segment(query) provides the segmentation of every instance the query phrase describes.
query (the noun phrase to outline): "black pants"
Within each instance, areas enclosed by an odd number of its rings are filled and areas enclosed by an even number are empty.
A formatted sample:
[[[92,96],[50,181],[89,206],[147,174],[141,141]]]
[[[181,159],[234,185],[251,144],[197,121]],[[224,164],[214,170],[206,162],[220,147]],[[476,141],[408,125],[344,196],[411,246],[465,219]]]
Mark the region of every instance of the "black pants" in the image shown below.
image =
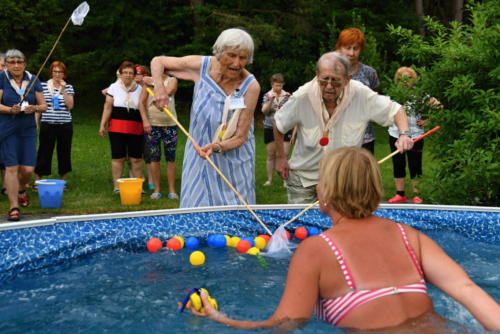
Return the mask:
[[[422,159],[424,140],[422,139],[415,143],[412,149],[402,154],[399,153],[392,157],[393,167],[393,172],[394,178],[404,178],[406,175],[406,157],[408,160],[409,170],[411,179],[422,175]],[[395,143],[398,139],[391,136],[389,136],[389,143],[391,148],[391,152],[397,150]]]
[[[72,123],[56,124],[51,124],[42,122],[40,126],[39,139],[39,143],[35,173],[40,176],[52,175],[51,170],[53,152],[57,142],[58,173],[62,176],[72,171],[71,158],[71,151],[73,131]]]

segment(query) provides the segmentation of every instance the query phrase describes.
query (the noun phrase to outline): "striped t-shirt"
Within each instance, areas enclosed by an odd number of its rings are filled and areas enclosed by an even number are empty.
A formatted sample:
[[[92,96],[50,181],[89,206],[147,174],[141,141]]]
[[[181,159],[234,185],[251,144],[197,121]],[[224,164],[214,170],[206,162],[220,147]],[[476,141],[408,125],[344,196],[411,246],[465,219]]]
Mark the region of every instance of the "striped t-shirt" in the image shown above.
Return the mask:
[[[43,82],[42,85],[44,98],[46,102],[48,107],[46,112],[41,113],[41,122],[53,124],[59,124],[68,123],[72,121],[72,117],[71,113],[67,108],[64,99],[63,94],[60,94],[59,89],[55,88],[52,94],[50,91],[47,82]],[[74,95],[74,90],[72,85],[66,84],[64,91],[69,95]],[[55,109],[54,108],[53,98],[56,97],[59,102],[59,108]]]

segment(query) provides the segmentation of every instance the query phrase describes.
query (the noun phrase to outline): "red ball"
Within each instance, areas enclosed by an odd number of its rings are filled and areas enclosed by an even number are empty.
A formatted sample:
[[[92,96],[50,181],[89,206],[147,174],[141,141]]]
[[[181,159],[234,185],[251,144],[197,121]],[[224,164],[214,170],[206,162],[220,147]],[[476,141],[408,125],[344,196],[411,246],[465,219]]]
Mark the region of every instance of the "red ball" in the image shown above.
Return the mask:
[[[182,247],[181,242],[176,238],[172,238],[167,241],[166,246],[169,249],[176,251],[181,249]]]
[[[319,142],[320,146],[327,146],[329,143],[329,138],[325,137],[322,137]]]
[[[271,236],[267,234],[260,234],[262,235],[258,235],[258,237],[261,237],[266,240],[266,243],[268,243],[271,238]]]
[[[291,240],[291,235],[289,231],[287,230],[285,230],[287,237],[288,240]]]
[[[297,239],[305,239],[308,235],[307,229],[304,227],[298,227],[297,229],[296,227],[294,234]]]
[[[160,239],[156,238],[152,238],[147,241],[147,248],[149,251],[150,252],[157,252],[162,246],[162,242]]]
[[[240,253],[246,253],[251,247],[251,245],[249,241],[243,239],[239,241],[236,247],[236,250]]]

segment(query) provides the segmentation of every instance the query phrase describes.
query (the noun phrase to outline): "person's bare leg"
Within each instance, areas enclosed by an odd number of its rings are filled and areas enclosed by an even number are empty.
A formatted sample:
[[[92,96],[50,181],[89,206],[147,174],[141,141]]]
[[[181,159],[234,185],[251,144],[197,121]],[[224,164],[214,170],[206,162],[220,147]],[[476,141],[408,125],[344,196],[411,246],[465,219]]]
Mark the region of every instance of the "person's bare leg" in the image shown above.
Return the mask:
[[[19,168],[18,176],[19,178],[19,191],[23,191],[30,182],[34,171],[34,167],[21,165]]]
[[[394,178],[395,183],[396,191],[404,191],[405,189],[405,178]]]
[[[169,193],[176,193],[175,188],[176,167],[176,163],[174,162],[167,162],[167,178],[169,190]]]
[[[7,194],[9,199],[10,205],[10,209],[17,207],[19,207],[18,199],[19,185],[19,178],[18,174],[19,166],[19,165],[6,167],[4,183],[7,190]]]
[[[143,161],[144,161],[141,157],[140,159],[134,158],[129,158],[131,163],[132,172],[132,176],[136,178],[144,178],[143,169]]]
[[[161,192],[161,188],[160,169],[160,162],[155,162],[151,161],[149,165],[149,169],[150,175],[152,179],[152,183],[154,184],[154,191],[155,193],[159,193]]]
[[[118,189],[118,187],[117,180],[122,177],[123,169],[123,167],[125,159],[123,158],[121,159],[112,159],[112,174],[114,189]]]
[[[266,184],[272,184],[273,180],[274,170],[276,155],[275,143],[274,141],[269,143],[266,146],[266,164],[267,180]]]

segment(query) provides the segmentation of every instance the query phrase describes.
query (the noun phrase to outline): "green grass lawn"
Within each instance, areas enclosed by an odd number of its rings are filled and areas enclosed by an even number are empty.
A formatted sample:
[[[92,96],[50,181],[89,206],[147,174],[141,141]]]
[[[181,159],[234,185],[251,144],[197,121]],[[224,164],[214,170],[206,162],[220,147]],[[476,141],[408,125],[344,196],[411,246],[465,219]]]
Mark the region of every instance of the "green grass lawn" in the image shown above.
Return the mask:
[[[141,204],[134,206],[121,206],[119,195],[112,193],[111,165],[110,148],[108,138],[102,139],[98,134],[98,128],[102,104],[95,107],[78,107],[74,112],[74,131],[72,159],[73,163],[73,171],[67,177],[69,189],[63,196],[63,206],[59,209],[43,209],[39,207],[37,193],[29,192],[32,200],[29,208],[22,209],[23,214],[37,214],[41,213],[64,214],[80,214],[143,210],[176,208],[180,202],[167,199],[166,192],[161,200],[151,200],[148,194],[143,196]],[[260,113],[256,113],[255,129],[256,145],[256,191],[258,204],[281,204],[287,202],[286,191],[280,178],[276,175],[273,186],[267,187],[261,186],[266,180],[266,155]],[[376,157],[378,161],[389,153],[387,132],[385,128],[377,127]],[[392,165],[390,160],[381,165],[386,199],[391,197],[394,193],[394,185],[392,177]],[[176,190],[180,192],[180,183],[183,153],[186,137],[180,130],[177,151],[177,171]],[[179,104],[178,109],[180,121],[188,128],[188,122],[189,104]],[[8,202],[6,197],[0,197],[0,212],[8,212]],[[165,162],[162,162],[162,188],[165,192],[167,188],[165,172]],[[55,153],[52,170],[53,174],[46,178],[58,178]],[[424,154],[424,167],[430,163],[428,156]],[[129,174],[126,168],[124,178]]]

